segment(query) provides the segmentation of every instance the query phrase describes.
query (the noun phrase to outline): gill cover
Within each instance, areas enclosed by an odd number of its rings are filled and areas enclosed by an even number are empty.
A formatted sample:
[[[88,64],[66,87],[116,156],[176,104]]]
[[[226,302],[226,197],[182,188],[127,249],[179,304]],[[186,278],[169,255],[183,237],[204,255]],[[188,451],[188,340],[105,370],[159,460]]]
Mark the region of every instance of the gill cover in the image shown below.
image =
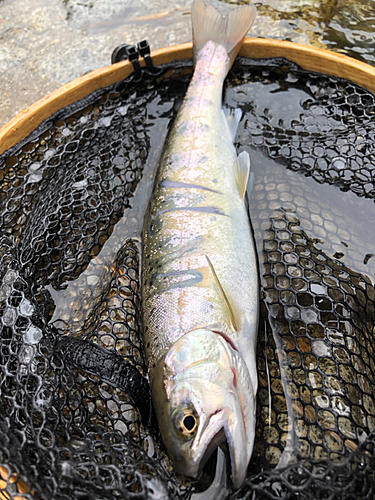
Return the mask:
[[[227,343],[222,336],[207,329],[198,329],[189,332],[178,340],[155,369],[152,378],[152,394],[159,425],[167,451],[177,472],[186,476],[196,477],[211,454],[222,441],[227,440],[230,455],[233,485],[238,488],[244,481],[253,446],[255,429],[255,395],[256,389],[253,385],[246,365],[240,354]]]

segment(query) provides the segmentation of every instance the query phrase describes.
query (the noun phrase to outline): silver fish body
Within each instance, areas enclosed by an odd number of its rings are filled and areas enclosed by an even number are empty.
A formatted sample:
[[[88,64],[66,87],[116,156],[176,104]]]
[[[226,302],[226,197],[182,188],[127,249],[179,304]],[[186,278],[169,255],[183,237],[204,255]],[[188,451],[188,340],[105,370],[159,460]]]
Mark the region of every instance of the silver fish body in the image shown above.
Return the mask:
[[[167,143],[159,168],[143,234],[142,294],[144,339],[153,399],[164,443],[177,471],[188,476],[196,476],[213,449],[226,438],[230,449],[233,482],[236,487],[243,482],[253,446],[255,421],[255,397],[257,386],[255,355],[259,300],[258,273],[253,239],[244,198],[249,170],[249,160],[246,152],[238,157],[233,144],[231,127],[221,105],[223,82],[246,31],[241,34],[234,50],[214,39],[199,39],[199,32],[212,30],[197,25],[205,15],[214,26],[218,24],[217,11],[198,0],[193,5],[193,29],[197,29],[196,58],[195,72]],[[238,9],[253,19],[256,9]]]

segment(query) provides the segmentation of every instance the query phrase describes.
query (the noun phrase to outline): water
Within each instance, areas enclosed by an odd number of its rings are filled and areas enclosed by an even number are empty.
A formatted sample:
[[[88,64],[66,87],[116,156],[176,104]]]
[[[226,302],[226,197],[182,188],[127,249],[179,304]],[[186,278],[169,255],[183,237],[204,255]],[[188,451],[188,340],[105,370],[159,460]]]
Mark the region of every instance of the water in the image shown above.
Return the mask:
[[[298,172],[289,171],[270,161],[263,155],[253,151],[251,157],[253,171],[255,175],[254,187],[250,197],[253,203],[261,212],[261,216],[264,221],[257,232],[258,240],[263,243],[263,237],[268,228],[267,223],[277,210],[289,210],[297,217],[295,222],[304,233],[312,240],[317,241],[317,248],[321,249],[328,257],[337,258],[346,266],[355,272],[362,273],[369,277],[373,284],[375,280],[375,261],[371,259],[365,263],[367,255],[371,254],[375,242],[373,233],[367,229],[375,224],[375,205],[373,200],[360,198],[351,192],[343,192],[335,187],[320,184]],[[314,294],[323,295],[327,294],[327,289],[319,283],[312,283],[310,289]],[[297,278],[301,276],[300,271],[295,266],[294,256],[291,252],[289,274]],[[271,188],[265,197],[263,189],[275,185],[275,191]],[[279,235],[282,239],[284,225],[280,222]],[[262,207],[272,198],[272,205],[268,204],[267,208]],[[259,217],[259,213],[255,214],[253,209],[254,217]]]
[[[145,0],[141,2],[133,0],[82,0],[3,0],[0,4],[0,87],[2,98],[0,105],[0,125],[5,123],[19,112],[56,88],[88,72],[110,64],[111,51],[121,43],[133,44],[146,38],[153,49],[191,41],[190,12],[191,0]],[[326,1],[320,0],[257,0],[258,17],[249,35],[289,40],[335,51],[354,57],[371,64],[375,63],[375,3],[364,0],[330,0]],[[242,2],[230,0],[217,1],[225,11],[229,4],[236,5]],[[24,80],[29,82],[28,86],[23,85]]]
[[[372,227],[375,214],[375,206],[372,200],[359,199],[354,193],[341,191],[333,186],[321,185],[312,179],[279,166],[257,151],[251,151],[252,168],[255,175],[254,187],[250,195],[251,212],[260,259],[260,274],[264,279],[263,286],[267,288],[266,302],[278,301],[269,305],[269,319],[280,365],[280,373],[271,381],[267,381],[267,391],[274,385],[275,378],[281,380],[285,389],[286,407],[285,415],[289,418],[287,439],[282,453],[276,450],[271,462],[282,468],[298,457],[308,458],[312,453],[315,458],[322,458],[303,438],[307,433],[306,420],[315,420],[299,410],[299,406],[311,397],[313,403],[312,416],[317,410],[317,430],[312,425],[308,431],[311,440],[323,445],[320,426],[340,432],[353,442],[353,451],[368,432],[375,429],[374,423],[367,422],[364,429],[351,424],[353,402],[347,399],[347,393],[336,376],[337,372],[345,380],[349,375],[352,349],[347,336],[357,338],[351,323],[354,317],[346,298],[335,295],[334,288],[341,288],[340,279],[348,280],[349,289],[354,295],[356,291],[349,278],[360,273],[367,278],[367,283],[375,284],[375,266],[371,259],[366,263],[366,255],[370,255],[375,242],[374,233],[367,228]],[[317,272],[320,266],[314,266],[305,239],[314,243],[314,248],[320,252],[321,272],[328,275],[326,283],[321,281],[322,275]],[[278,394],[260,394],[258,404],[269,414]],[[290,244],[292,237],[288,220],[293,222],[294,227],[303,234],[299,249]],[[333,276],[330,270],[330,263],[339,260],[346,269]],[[333,461],[341,458],[333,455],[338,443],[326,440],[326,448]],[[269,430],[265,424],[268,442],[272,443],[275,438],[275,427]],[[274,236],[288,253],[279,254],[280,248],[274,247]],[[371,350],[372,334],[371,329],[364,344]],[[333,310],[340,311],[344,322],[338,322]],[[274,284],[269,282],[270,266],[279,292]],[[332,308],[330,296],[339,300]],[[295,337],[292,325],[296,325],[297,334],[303,337]],[[263,257],[263,253],[268,244],[267,261]],[[360,411],[362,422],[367,409]],[[306,429],[306,434],[297,430],[301,426]],[[334,375],[332,381],[323,376]],[[361,286],[366,289],[366,282],[362,280]],[[336,428],[335,417],[341,422]],[[315,340],[316,335],[323,340]],[[343,349],[335,347],[339,343]],[[307,334],[302,330],[307,327]],[[359,370],[363,373],[363,365]]]

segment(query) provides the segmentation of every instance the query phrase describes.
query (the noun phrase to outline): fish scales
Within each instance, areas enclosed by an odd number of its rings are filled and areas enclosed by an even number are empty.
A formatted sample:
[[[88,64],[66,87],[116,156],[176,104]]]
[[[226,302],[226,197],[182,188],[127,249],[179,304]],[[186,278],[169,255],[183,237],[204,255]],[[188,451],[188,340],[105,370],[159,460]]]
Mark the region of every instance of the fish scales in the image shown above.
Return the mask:
[[[195,71],[184,100],[166,143],[156,178],[154,190],[144,224],[143,240],[142,294],[144,342],[153,400],[163,441],[178,473],[196,477],[213,450],[226,438],[229,446],[233,483],[237,488],[243,483],[253,447],[255,427],[255,398],[257,383],[255,355],[259,300],[259,290],[256,254],[244,198],[250,165],[248,153],[237,154],[233,144],[233,136],[241,115],[237,112],[227,116],[222,108],[222,92],[224,80],[255,16],[255,7],[247,6],[235,9],[225,19],[212,7],[208,7],[200,0],[195,0],[192,9],[195,61]]]

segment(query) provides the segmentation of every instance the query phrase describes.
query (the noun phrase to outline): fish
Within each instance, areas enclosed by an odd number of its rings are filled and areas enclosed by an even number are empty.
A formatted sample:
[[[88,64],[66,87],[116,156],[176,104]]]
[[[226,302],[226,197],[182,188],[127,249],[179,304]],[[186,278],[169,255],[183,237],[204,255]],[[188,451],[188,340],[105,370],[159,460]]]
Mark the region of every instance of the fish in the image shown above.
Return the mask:
[[[253,4],[232,9],[225,18],[212,6],[208,6],[201,0],[195,0],[192,6],[193,45],[195,67],[193,76],[166,142],[156,174],[154,187],[144,222],[142,238],[142,272],[141,285],[143,338],[153,403],[164,445],[177,474],[196,478],[215,449],[225,441],[228,445],[233,486],[238,489],[244,482],[254,443],[257,382],[256,349],[259,309],[259,286],[256,254],[246,202],[246,192],[250,169],[250,159],[247,151],[237,154],[233,141],[241,115],[241,111],[228,112],[222,108],[223,84],[257,12]]]

